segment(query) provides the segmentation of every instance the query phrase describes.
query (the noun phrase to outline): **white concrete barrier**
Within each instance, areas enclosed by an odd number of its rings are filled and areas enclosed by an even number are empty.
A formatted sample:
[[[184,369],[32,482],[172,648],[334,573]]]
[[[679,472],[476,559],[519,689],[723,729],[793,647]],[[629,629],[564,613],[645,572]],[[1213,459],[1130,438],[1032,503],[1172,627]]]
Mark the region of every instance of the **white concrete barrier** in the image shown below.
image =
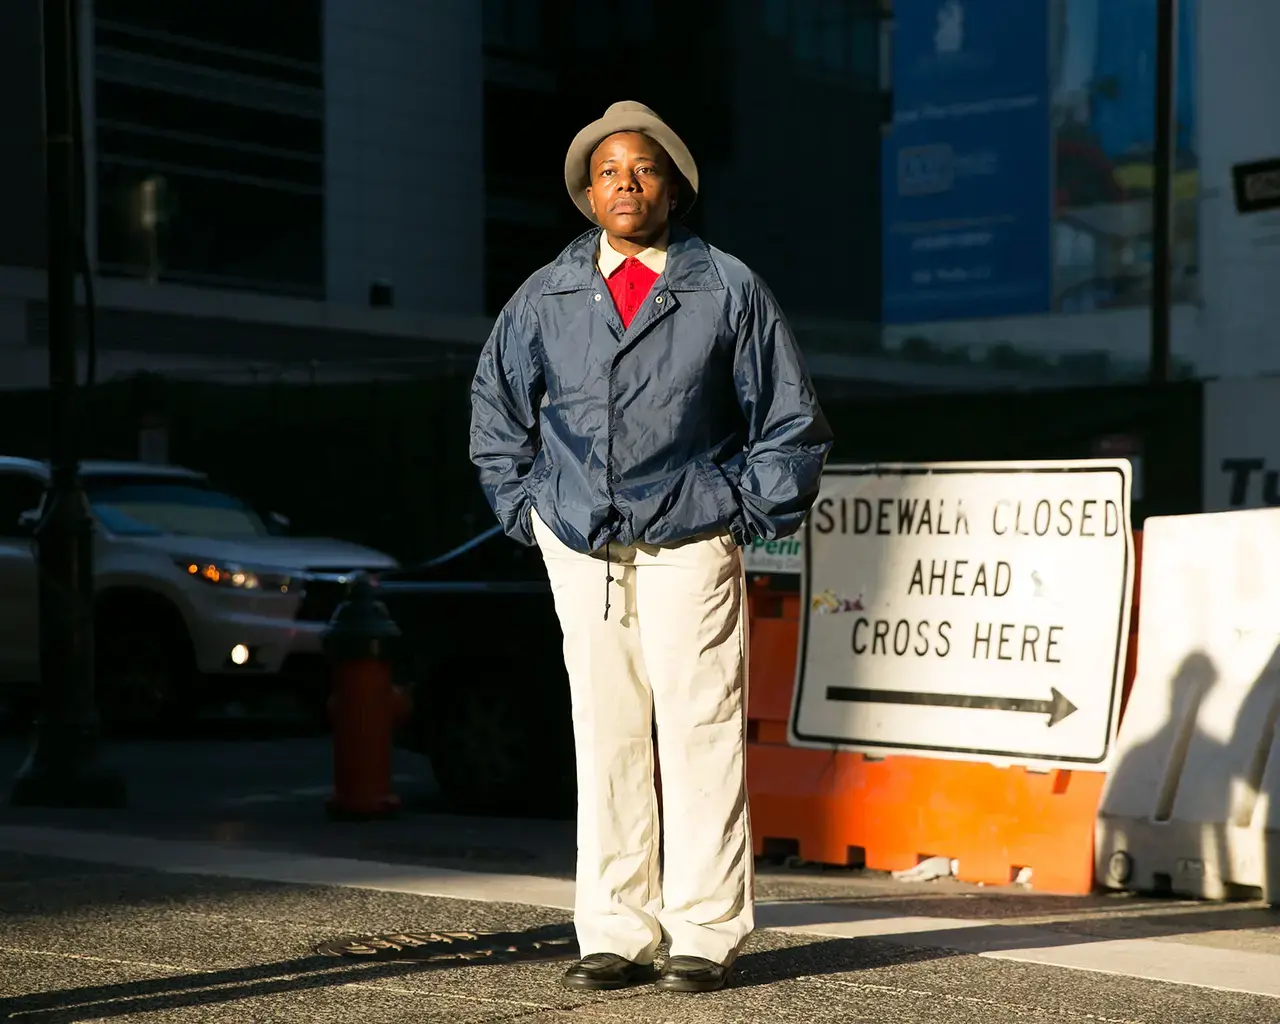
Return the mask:
[[[1280,904],[1280,745],[1276,729],[1280,706],[1280,508],[1147,519],[1144,528],[1137,674],[1121,727],[1097,822],[1095,856],[1098,882],[1105,886],[1143,891],[1158,889],[1213,899],[1260,895]]]

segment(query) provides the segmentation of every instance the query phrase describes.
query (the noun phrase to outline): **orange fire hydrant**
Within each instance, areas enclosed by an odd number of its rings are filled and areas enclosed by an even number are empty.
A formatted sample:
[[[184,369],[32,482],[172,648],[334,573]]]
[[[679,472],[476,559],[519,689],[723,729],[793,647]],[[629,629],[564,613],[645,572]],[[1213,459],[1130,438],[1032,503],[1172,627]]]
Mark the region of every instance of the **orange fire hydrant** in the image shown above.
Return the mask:
[[[333,723],[334,791],[326,806],[330,817],[366,819],[393,815],[400,809],[401,799],[391,791],[393,734],[396,725],[408,712],[403,691],[393,685],[387,646],[400,637],[400,630],[377,595],[376,584],[362,574],[353,581],[347,599],[336,609],[324,639],[324,649],[332,667],[332,692],[330,708]]]

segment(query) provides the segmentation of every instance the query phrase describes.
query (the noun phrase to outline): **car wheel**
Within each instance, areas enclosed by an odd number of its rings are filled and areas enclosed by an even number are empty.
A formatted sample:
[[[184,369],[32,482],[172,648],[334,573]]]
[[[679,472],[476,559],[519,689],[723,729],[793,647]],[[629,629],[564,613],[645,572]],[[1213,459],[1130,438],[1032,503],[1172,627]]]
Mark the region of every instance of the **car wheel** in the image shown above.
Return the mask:
[[[199,709],[193,660],[185,637],[167,626],[141,622],[126,623],[116,619],[96,626],[96,687],[100,717],[105,727],[112,731],[148,731],[188,724]]]

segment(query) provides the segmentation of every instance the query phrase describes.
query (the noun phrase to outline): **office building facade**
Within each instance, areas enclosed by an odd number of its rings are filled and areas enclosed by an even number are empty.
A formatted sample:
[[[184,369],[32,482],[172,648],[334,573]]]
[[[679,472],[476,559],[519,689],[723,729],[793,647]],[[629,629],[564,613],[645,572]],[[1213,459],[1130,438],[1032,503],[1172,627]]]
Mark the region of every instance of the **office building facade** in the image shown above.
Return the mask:
[[[82,0],[78,6],[86,205],[86,252],[95,275],[100,377],[146,370],[241,379],[413,372],[445,360],[470,358],[483,335],[483,210],[481,13],[476,3],[368,4],[352,0],[281,0],[268,6],[237,0],[211,5],[139,0]],[[11,230],[0,244],[0,378],[10,387],[44,380],[43,187],[39,2],[23,0],[0,43],[7,95],[0,205]]]
[[[690,226],[761,272],[788,311],[819,376],[847,387],[980,387],[1038,383],[1038,370],[946,357],[883,332],[881,139],[886,122],[887,29],[896,15],[891,0],[640,0],[613,10],[579,0],[442,0],[428,4],[325,0],[175,4],[161,0],[79,0],[88,253],[96,278],[100,377],[150,370],[238,379],[413,373],[472,359],[496,311],[526,276],[588,226],[565,196],[559,171],[568,139],[616,98],[636,98],[656,108],[688,140],[700,163],[703,190]],[[0,48],[0,82],[10,100],[3,115],[0,214],[15,228],[0,238],[0,377],[9,387],[42,382],[45,373],[39,2],[19,0]]]

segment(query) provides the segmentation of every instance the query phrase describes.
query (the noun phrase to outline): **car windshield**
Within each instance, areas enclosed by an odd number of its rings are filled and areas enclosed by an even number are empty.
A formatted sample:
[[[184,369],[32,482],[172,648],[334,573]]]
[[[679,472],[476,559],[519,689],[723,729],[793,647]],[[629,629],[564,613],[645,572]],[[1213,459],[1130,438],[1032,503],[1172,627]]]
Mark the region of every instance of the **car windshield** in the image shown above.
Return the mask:
[[[137,536],[176,535],[224,538],[266,537],[270,532],[264,520],[244,501],[207,485],[199,480],[86,476],[83,481],[93,513],[105,528],[116,534]]]

